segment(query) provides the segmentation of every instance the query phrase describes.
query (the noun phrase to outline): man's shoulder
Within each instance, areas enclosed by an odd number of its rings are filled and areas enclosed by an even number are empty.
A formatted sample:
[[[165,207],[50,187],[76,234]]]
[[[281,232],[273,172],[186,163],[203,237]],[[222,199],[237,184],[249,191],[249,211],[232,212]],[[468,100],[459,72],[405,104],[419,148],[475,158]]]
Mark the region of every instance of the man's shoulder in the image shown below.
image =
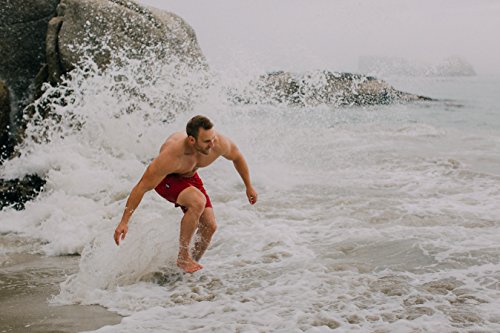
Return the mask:
[[[171,166],[172,164],[177,162],[181,160],[183,156],[183,149],[182,140],[176,138],[171,135],[164,143],[161,147],[158,155],[155,159],[159,165],[167,165]]]
[[[187,135],[181,132],[177,132],[172,134],[165,140],[160,149],[160,153],[164,152],[162,151],[167,151],[171,153],[178,150],[181,150],[183,146],[183,140],[184,140],[186,136]]]
[[[177,142],[181,141],[187,137],[186,133],[179,131],[180,132],[175,132],[170,135],[166,140],[166,142]]]
[[[230,149],[232,142],[228,137],[220,133],[217,133],[217,144],[215,145],[217,152],[221,155],[225,155]]]

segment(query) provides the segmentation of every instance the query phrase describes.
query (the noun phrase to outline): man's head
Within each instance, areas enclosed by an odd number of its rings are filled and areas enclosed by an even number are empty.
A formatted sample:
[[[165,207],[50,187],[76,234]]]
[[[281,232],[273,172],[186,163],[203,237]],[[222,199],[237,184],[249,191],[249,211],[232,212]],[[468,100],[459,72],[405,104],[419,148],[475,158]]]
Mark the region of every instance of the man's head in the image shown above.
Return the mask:
[[[199,115],[192,118],[187,124],[186,128],[186,132],[188,136],[189,141],[197,151],[205,155],[209,155],[210,149],[214,146],[215,133],[213,129],[213,123],[207,118],[203,116]]]

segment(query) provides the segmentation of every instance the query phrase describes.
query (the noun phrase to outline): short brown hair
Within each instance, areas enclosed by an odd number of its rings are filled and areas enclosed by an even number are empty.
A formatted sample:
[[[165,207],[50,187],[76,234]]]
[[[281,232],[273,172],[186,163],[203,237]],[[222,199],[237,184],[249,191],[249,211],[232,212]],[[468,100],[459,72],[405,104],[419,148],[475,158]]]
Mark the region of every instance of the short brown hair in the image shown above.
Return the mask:
[[[212,128],[213,127],[213,123],[206,117],[201,115],[198,115],[190,119],[186,126],[186,132],[188,136],[192,136],[196,139],[197,139],[200,127],[201,128],[205,129],[203,130],[208,130]]]

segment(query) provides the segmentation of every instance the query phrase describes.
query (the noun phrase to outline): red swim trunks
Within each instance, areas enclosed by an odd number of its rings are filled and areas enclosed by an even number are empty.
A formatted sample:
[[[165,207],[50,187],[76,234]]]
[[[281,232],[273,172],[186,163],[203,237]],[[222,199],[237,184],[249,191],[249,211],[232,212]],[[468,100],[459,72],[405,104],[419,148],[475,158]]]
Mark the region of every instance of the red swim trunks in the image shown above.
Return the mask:
[[[186,212],[187,208],[183,206],[177,204],[177,199],[179,195],[182,191],[190,186],[193,186],[199,190],[205,195],[206,199],[206,203],[205,207],[208,208],[212,207],[211,201],[203,186],[203,182],[196,172],[192,177],[183,177],[179,175],[175,174],[171,174],[167,175],[155,189],[158,194],[167,200],[175,204],[176,207],[181,207],[184,212]]]

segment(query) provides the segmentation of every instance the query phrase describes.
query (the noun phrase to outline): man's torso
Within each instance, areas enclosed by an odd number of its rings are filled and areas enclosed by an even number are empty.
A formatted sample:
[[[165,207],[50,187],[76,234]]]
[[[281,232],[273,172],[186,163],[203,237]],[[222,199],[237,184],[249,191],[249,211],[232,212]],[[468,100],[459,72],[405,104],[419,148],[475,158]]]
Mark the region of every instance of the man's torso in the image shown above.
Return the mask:
[[[205,167],[213,163],[217,158],[221,156],[220,151],[218,134],[214,142],[214,146],[210,151],[208,155],[198,154],[200,153],[186,154],[184,145],[187,135],[181,132],[177,132],[168,137],[159,150],[161,155],[167,147],[171,149],[176,160],[179,164],[177,174],[183,177],[192,177],[199,168]]]

